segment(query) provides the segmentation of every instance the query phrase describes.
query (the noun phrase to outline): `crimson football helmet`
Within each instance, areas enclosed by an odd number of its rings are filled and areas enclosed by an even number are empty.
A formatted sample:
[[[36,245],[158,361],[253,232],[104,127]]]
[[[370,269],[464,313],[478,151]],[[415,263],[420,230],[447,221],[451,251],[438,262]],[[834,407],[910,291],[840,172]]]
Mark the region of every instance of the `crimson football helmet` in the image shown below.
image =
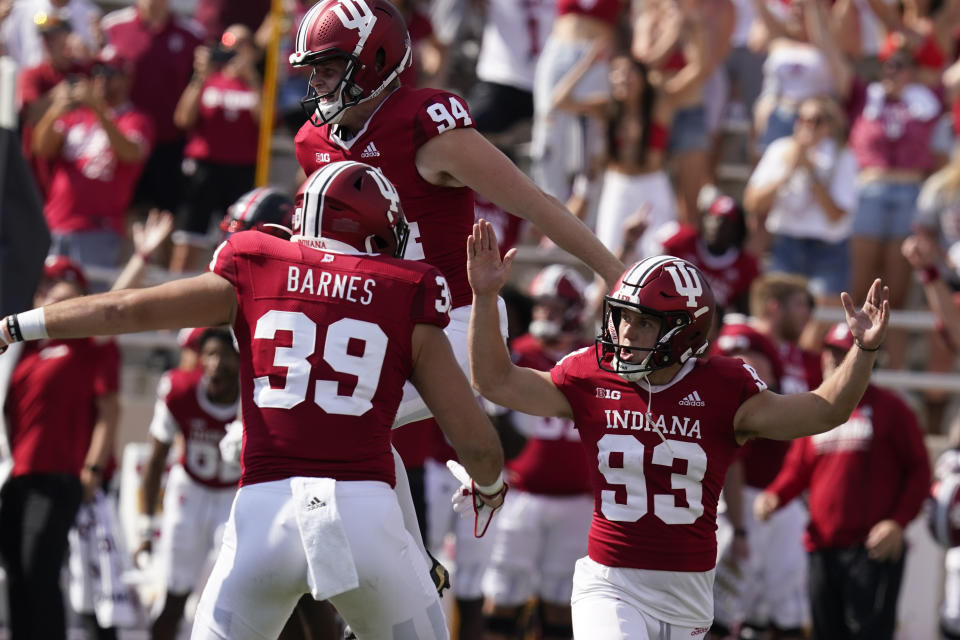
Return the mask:
[[[716,305],[714,296],[706,279],[697,267],[685,260],[671,256],[654,256],[636,263],[626,270],[617,282],[610,294],[604,297],[601,333],[595,340],[596,356],[600,368],[619,374],[628,381],[639,381],[655,370],[685,362],[691,357],[705,354]],[[621,312],[625,309],[658,317],[661,323],[658,339],[652,349],[620,345],[619,338]],[[622,359],[625,351],[643,357],[638,361]]]
[[[395,186],[378,169],[363,163],[351,161],[332,162],[316,171],[300,186],[294,200],[293,239],[318,248],[337,248],[330,241],[345,244],[354,249],[369,253],[386,253],[395,257],[403,257],[409,231]]]
[[[533,318],[528,331],[538,339],[556,337],[563,333],[574,333],[579,331],[582,326],[582,318],[585,305],[584,293],[587,284],[579,273],[573,268],[560,265],[551,265],[539,271],[530,284],[529,293],[535,304],[558,301],[563,309],[558,321],[552,318]]]
[[[228,207],[227,212],[220,224],[222,230],[229,233],[253,229],[289,238],[294,209],[293,200],[278,189],[271,187],[258,187],[246,193]]]
[[[929,530],[933,538],[943,547],[950,548],[960,546],[960,474],[953,472],[944,475],[935,481],[931,487],[925,506],[925,514]]]
[[[301,103],[311,123],[317,126],[338,122],[345,109],[378,95],[411,64],[412,54],[409,34],[402,16],[389,0],[322,0],[306,13],[298,28],[294,52],[288,58],[292,66],[311,66],[334,59],[342,59],[347,62],[342,76],[334,89],[322,95],[317,94],[312,81],[308,85],[308,93]]]

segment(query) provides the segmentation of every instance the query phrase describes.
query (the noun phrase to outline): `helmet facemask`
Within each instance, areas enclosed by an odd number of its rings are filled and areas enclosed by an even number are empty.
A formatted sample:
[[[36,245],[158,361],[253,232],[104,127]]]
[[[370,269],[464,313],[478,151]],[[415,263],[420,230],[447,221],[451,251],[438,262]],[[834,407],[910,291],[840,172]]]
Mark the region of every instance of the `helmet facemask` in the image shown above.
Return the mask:
[[[346,109],[361,102],[362,89],[353,82],[358,66],[356,57],[341,52],[340,54],[325,57],[312,64],[312,70],[307,86],[307,94],[300,101],[301,107],[311,123],[317,127],[327,124],[336,124],[341,120]],[[314,86],[313,80],[316,73],[316,65],[332,59],[345,59],[347,63],[341,78],[333,90],[324,94],[318,94]]]
[[[371,99],[383,93],[412,62],[412,52],[409,35],[402,17],[390,0],[320,0],[305,15],[298,29],[296,49],[290,56],[289,61],[295,67],[316,66],[332,59],[346,59],[346,65],[340,81],[334,89],[318,96],[311,79],[306,96],[300,102],[313,126],[338,123],[346,109]]]
[[[605,296],[603,306],[603,320],[600,333],[595,340],[595,352],[598,364],[601,369],[614,373],[631,382],[637,382],[646,378],[651,373],[678,363],[683,363],[692,356],[698,356],[705,352],[707,347],[706,341],[696,351],[688,350],[675,362],[671,354],[670,342],[675,335],[690,324],[692,319],[688,313],[681,311],[662,312],[637,305],[630,304]],[[645,314],[658,318],[661,322],[657,343],[651,348],[626,346],[619,343],[619,328],[623,309]],[[623,359],[621,355],[624,351],[644,357],[640,361]]]

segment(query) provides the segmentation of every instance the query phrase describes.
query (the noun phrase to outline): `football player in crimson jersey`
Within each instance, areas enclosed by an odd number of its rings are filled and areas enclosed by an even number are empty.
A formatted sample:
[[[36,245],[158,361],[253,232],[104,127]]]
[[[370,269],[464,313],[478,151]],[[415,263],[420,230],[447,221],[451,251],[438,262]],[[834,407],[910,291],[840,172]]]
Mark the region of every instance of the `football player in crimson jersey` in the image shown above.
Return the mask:
[[[143,526],[140,533],[145,537],[136,553],[152,551],[153,519],[157,512],[161,476],[175,436],[182,433],[184,446],[179,460],[171,469],[164,493],[160,547],[156,556],[166,591],[162,609],[151,628],[152,640],[175,639],[188,596],[198,583],[210,550],[218,545],[231,508],[240,474],[239,465],[222,460],[217,444],[224,434],[227,424],[236,418],[239,407],[239,361],[230,333],[222,329],[206,329],[198,340],[200,367],[192,370],[172,369],[161,378],[150,432],[153,448],[144,471],[141,498]]]
[[[501,261],[491,226],[481,220],[468,240],[468,269],[474,293],[470,329],[470,359],[474,385],[489,401],[532,415],[572,418],[588,456],[595,503],[586,556],[576,563],[571,601],[574,637],[595,640],[633,637],[702,638],[711,626],[713,607],[712,585],[716,556],[716,510],[725,473],[739,446],[753,437],[788,439],[823,432],[845,421],[860,400],[887,328],[889,313],[888,290],[877,279],[860,311],[846,292],[840,297],[855,341],[836,371],[813,392],[784,396],[770,392],[752,369],[737,360],[718,356],[705,360],[698,357],[705,352],[715,304],[708,283],[694,265],[670,256],[656,256],[630,266],[604,300],[603,326],[594,349],[583,349],[567,356],[548,373],[513,364],[497,333],[497,293],[508,278],[514,251]]]
[[[569,601],[575,562],[585,554],[593,501],[586,462],[578,433],[570,420],[508,412],[502,419],[527,440],[525,445],[506,467],[512,495],[495,523],[489,565],[483,579],[487,633],[486,640],[520,638],[524,630],[520,620],[525,604],[535,596],[539,602],[539,637],[545,640],[559,640],[572,637]],[[551,265],[540,271],[531,282],[529,292],[534,302],[529,332],[511,341],[511,354],[516,364],[547,372],[565,355],[584,344],[582,340],[586,284],[580,274],[570,267]]]
[[[391,637],[398,631],[424,639],[449,637],[440,602],[426,563],[405,530],[396,497],[389,436],[406,379],[412,379],[476,483],[470,498],[475,512],[485,518],[501,505],[506,491],[501,475],[503,455],[495,430],[480,409],[443,333],[449,307],[444,277],[433,267],[392,257],[402,254],[406,226],[395,189],[377,169],[358,163],[338,163],[327,168],[317,207],[305,206],[295,223],[292,241],[252,232],[235,233],[216,250],[208,273],[145,289],[110,292],[9,316],[0,322],[2,342],[195,326],[232,325],[239,345],[244,441],[240,484],[218,557],[199,603],[192,638],[275,638],[302,594],[329,600],[361,639]]]
[[[313,69],[304,105],[311,119],[298,133],[295,139],[297,159],[306,174],[337,160],[358,160],[378,167],[397,187],[411,229],[406,259],[422,260],[439,269],[449,282],[453,310],[448,335],[466,369],[465,333],[470,296],[462,244],[474,221],[474,191],[504,210],[531,221],[556,244],[582,260],[611,284],[624,267],[561,203],[543,192],[477,131],[463,98],[437,89],[417,89],[401,86],[397,76],[410,64],[410,40],[402,18],[388,0],[321,0],[310,9],[301,22],[290,64]],[[429,416],[410,388],[397,418],[400,425]]]

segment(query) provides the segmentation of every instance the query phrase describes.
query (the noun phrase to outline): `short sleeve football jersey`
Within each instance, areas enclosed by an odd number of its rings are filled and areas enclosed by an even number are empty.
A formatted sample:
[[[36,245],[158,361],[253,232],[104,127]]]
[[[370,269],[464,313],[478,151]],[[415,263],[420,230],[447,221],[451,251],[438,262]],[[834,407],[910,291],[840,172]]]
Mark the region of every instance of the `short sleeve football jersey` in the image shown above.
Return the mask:
[[[606,566],[681,572],[711,571],[716,561],[716,510],[726,471],[737,449],[733,428],[734,415],[743,402],[766,387],[753,370],[738,360],[722,357],[689,360],[670,384],[650,387],[626,381],[617,374],[599,370],[592,347],[571,354],[550,371],[553,381],[569,402],[588,458],[595,497],[594,516],[589,536],[588,556]]]
[[[158,387],[158,399],[150,429],[150,434],[162,442],[170,443],[178,430],[184,436],[184,449],[179,461],[188,475],[197,483],[214,488],[235,487],[239,478],[239,470],[236,464],[230,464],[223,460],[218,445],[226,433],[226,426],[236,418],[239,403],[227,405],[215,404],[206,396],[203,372],[199,369],[187,371],[175,369],[164,374]]]
[[[430,266],[380,255],[335,253],[316,249],[254,231],[235,233],[217,249],[209,268],[232,283],[236,289],[238,308],[233,328],[238,342],[241,365],[241,390],[244,431],[241,485],[299,476],[334,478],[340,480],[380,480],[394,485],[393,459],[390,450],[390,431],[402,394],[402,388],[412,371],[411,341],[415,324],[447,325],[449,300],[444,277]]]
[[[449,130],[474,127],[465,99],[454,94],[434,89],[412,89],[403,86],[395,90],[369,119],[364,127],[348,140],[339,139],[334,126],[316,127],[307,121],[295,137],[296,154],[300,165],[307,175],[332,162],[347,160],[359,161],[379,168],[396,187],[411,230],[405,257],[410,260],[422,260],[439,269],[449,282],[454,308],[471,303],[471,293],[466,275],[465,248],[466,237],[471,233],[474,217],[473,191],[464,187],[442,187],[431,184],[420,176],[415,163],[416,153],[427,141]]]

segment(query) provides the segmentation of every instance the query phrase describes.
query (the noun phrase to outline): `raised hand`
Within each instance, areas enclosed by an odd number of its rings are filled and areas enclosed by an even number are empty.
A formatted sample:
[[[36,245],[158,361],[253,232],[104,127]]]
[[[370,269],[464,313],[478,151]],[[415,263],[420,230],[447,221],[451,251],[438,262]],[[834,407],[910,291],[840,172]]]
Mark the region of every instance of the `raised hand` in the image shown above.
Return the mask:
[[[890,309],[889,296],[889,289],[878,277],[873,283],[860,310],[856,310],[851,296],[846,292],[841,293],[841,299],[849,328],[858,346],[866,350],[871,351],[878,349],[884,340],[889,322]]]
[[[155,208],[150,210],[145,223],[135,222],[132,227],[132,236],[135,253],[144,257],[148,257],[163,243],[173,230],[174,224],[173,215],[168,211],[161,211]]]
[[[501,261],[496,235],[492,225],[484,219],[480,219],[474,224],[472,233],[467,240],[467,267],[468,279],[475,295],[496,295],[508,280],[516,249],[510,249]]]

